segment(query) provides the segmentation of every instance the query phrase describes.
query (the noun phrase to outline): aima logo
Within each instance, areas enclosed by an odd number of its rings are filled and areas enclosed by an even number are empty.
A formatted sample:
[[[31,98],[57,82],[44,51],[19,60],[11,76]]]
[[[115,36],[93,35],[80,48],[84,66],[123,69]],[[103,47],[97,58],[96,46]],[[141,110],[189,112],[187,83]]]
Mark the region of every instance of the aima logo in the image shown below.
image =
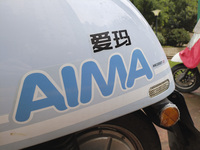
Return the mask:
[[[31,72],[24,76],[19,91],[14,118],[17,122],[21,122],[21,123],[29,121],[33,116],[34,112],[40,111],[46,109],[53,107],[56,111],[65,111],[71,108],[76,108],[82,104],[88,104],[92,101],[93,97],[93,88],[95,87],[99,89],[100,94],[104,97],[110,96],[114,91],[116,79],[116,74],[118,74],[118,81],[120,84],[122,91],[127,90],[133,87],[137,79],[143,77],[149,80],[153,78],[153,74],[151,69],[144,55],[140,49],[135,49],[132,53],[128,70],[126,66],[121,55],[115,54],[110,57],[109,64],[108,73],[106,78],[97,62],[93,60],[88,60],[82,63],[81,68],[81,73],[79,78],[77,70],[73,65],[65,65],[60,68],[60,75],[61,79],[62,87],[58,87],[54,80],[45,72],[41,71],[35,71]],[[97,84],[94,87],[94,81]]]

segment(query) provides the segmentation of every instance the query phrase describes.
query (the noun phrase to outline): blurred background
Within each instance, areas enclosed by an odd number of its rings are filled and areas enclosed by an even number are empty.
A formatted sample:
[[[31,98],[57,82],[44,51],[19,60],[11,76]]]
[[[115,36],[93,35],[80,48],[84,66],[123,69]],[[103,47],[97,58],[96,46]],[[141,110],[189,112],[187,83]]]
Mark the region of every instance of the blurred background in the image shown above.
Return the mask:
[[[148,22],[154,31],[162,46],[169,61],[171,67],[177,64],[169,60],[177,53],[185,49],[193,34],[193,30],[196,24],[200,17],[200,0],[130,0],[135,5],[145,18]],[[198,89],[190,93],[182,93],[186,101],[189,111],[194,122],[195,127],[200,131],[200,87]],[[158,127],[156,127],[161,138],[162,150],[170,150],[168,143],[167,131]],[[200,63],[198,67],[200,71]]]

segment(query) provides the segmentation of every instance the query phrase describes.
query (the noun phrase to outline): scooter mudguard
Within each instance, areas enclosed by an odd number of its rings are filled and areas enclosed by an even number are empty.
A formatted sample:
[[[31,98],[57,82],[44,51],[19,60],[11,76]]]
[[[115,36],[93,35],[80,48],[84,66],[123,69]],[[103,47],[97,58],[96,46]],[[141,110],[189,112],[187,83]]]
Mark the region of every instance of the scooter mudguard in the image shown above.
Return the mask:
[[[175,90],[168,98],[169,100],[175,104],[179,109],[181,116],[180,114],[180,119],[177,124],[176,124],[168,129],[169,131],[168,130],[169,143],[171,150],[199,150],[200,148],[200,133],[195,127],[185,102],[184,98],[181,94],[176,91]]]

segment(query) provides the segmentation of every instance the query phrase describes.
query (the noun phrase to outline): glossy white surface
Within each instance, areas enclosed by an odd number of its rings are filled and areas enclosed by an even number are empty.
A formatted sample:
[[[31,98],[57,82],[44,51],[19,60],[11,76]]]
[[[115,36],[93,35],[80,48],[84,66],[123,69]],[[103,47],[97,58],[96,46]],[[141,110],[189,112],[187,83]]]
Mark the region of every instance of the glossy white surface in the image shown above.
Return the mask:
[[[168,96],[174,89],[174,84],[169,65],[161,46],[151,28],[135,7],[127,0],[86,0],[82,1],[72,0],[1,0],[0,5],[0,86],[0,149],[17,149],[65,135],[134,111],[159,101]],[[66,106],[64,110],[61,111],[54,106],[37,109],[31,112],[30,118],[23,122],[16,119],[16,115],[19,109],[19,102],[21,102],[21,93],[27,78],[35,73],[48,79],[48,83],[53,85],[55,91],[57,91],[63,99]],[[97,67],[96,70],[100,72],[97,77],[101,76],[106,83],[112,80],[111,88],[113,88],[112,92],[105,96],[101,90],[102,84],[98,83],[93,77],[91,80],[91,99],[87,102],[83,103],[81,96],[81,92],[84,94],[82,86],[84,79],[82,76],[84,68],[89,63]],[[72,107],[69,102],[69,98],[64,85],[65,80],[68,80],[68,76],[63,76],[62,71],[71,67],[74,72],[74,78],[77,84],[75,88],[78,92],[77,98],[79,102]],[[167,79],[171,82],[168,90],[154,98],[150,98],[148,94],[149,88]],[[98,52],[94,52],[95,45],[92,41],[96,34],[103,35],[102,33],[107,33],[107,42],[103,44],[110,44],[111,49],[105,49]],[[131,62],[138,62],[135,64],[136,72],[143,69],[145,61],[152,75],[148,78],[147,76],[143,75],[136,77],[133,86],[129,81],[132,68]],[[44,101],[45,95],[45,89],[39,88],[35,88],[32,101]],[[131,55],[136,51],[140,52],[144,62],[137,61],[132,59],[135,55]],[[113,74],[110,70],[112,65],[118,67]],[[109,73],[114,78],[113,80],[109,78]],[[120,61],[114,63],[113,58]],[[116,40],[115,34],[120,39]],[[24,109],[29,108],[24,105]],[[100,43],[96,43],[98,47]],[[121,69],[118,65],[122,65]]]

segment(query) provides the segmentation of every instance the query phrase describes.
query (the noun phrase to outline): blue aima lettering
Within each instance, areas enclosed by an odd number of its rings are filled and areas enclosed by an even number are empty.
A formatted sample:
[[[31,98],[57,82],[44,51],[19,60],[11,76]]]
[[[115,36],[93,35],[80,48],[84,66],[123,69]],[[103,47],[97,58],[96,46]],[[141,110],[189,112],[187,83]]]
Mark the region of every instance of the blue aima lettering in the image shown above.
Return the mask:
[[[68,109],[77,107],[82,104],[89,104],[92,100],[93,94],[94,82],[96,82],[96,86],[99,90],[100,94],[104,97],[110,96],[114,91],[116,75],[118,75],[118,80],[120,84],[122,90],[127,90],[133,87],[137,79],[144,77],[148,80],[153,79],[153,73],[144,55],[140,49],[137,49],[132,52],[128,71],[121,55],[116,54],[110,57],[109,64],[108,73],[106,78],[101,70],[100,66],[94,61],[89,60],[84,62],[81,67],[81,79],[79,83],[78,76],[76,72],[76,68],[71,65],[65,66],[60,69],[61,81],[63,85],[63,89],[61,90],[50,77],[47,73],[37,71],[27,74],[22,82],[22,85],[19,91],[20,94],[17,102],[16,111],[14,117],[17,122],[25,122],[29,121],[32,117],[34,112],[49,108],[53,108],[58,111],[62,112],[68,110]]]

